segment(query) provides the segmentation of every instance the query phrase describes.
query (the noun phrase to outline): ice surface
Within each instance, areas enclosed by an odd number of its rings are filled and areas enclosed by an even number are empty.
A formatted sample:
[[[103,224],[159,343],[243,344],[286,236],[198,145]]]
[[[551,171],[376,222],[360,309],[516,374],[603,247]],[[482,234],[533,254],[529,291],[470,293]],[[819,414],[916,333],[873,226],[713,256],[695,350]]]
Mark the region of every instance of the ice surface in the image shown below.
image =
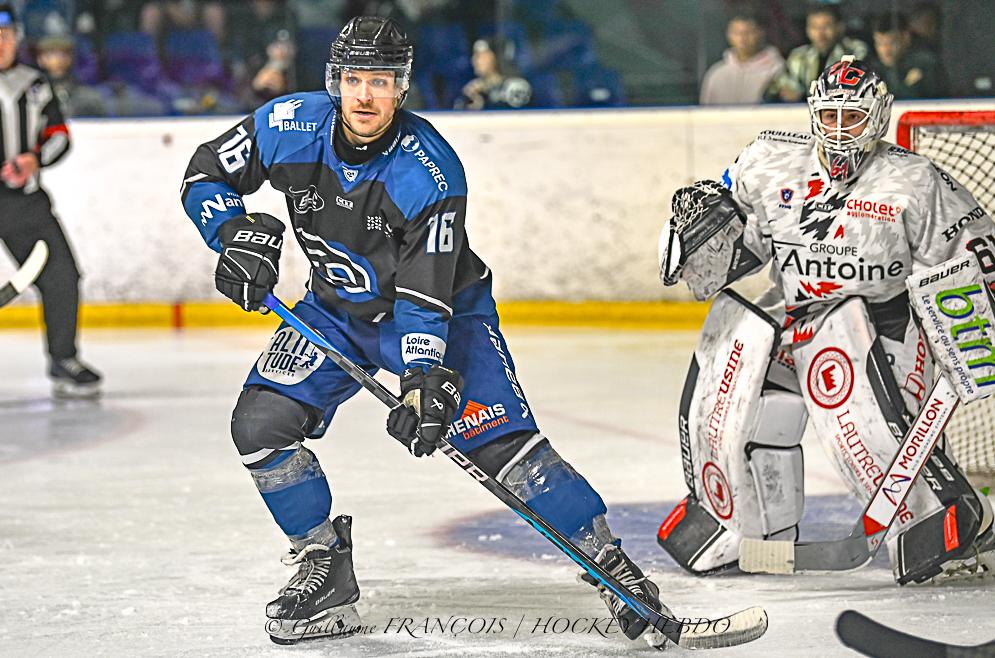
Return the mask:
[[[228,433],[229,416],[242,380],[267,336],[256,331],[92,332],[85,334],[83,356],[107,374],[107,395],[98,403],[51,403],[38,332],[0,332],[4,364],[0,396],[0,655],[202,656],[206,655],[383,656],[612,656],[647,651],[644,647],[594,633],[556,632],[569,620],[604,618],[607,612],[591,587],[575,582],[577,568],[444,458],[416,461],[385,435],[383,406],[362,392],[340,412],[326,438],[312,444],[332,485],[335,512],[353,514],[356,569],[363,592],[358,611],[377,632],[337,641],[318,641],[288,649],[271,644],[263,630],[263,607],[291,574],[278,560],[287,547],[234,452]],[[522,382],[541,425],[559,451],[587,477],[609,503],[611,525],[660,586],[663,600],[679,615],[719,615],[757,604],[767,607],[771,629],[761,641],[720,654],[732,656],[852,655],[835,640],[832,622],[842,609],[855,608],[895,627],[967,644],[995,638],[995,595],[982,583],[898,589],[882,560],[853,574],[785,577],[745,575],[698,579],[680,572],[655,544],[654,533],[665,511],[684,494],[674,415],[694,338],[690,333],[507,330]],[[819,447],[807,439],[807,537],[843,535],[858,512]],[[421,633],[426,619],[486,619],[492,632]],[[401,618],[412,618],[406,630],[397,631]]]

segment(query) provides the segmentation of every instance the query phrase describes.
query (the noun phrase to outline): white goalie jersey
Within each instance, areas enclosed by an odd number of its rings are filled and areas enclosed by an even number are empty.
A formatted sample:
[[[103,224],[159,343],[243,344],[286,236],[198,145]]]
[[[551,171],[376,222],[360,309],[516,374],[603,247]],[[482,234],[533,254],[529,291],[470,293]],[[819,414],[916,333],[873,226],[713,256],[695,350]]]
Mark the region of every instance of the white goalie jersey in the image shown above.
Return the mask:
[[[845,298],[859,295],[871,303],[887,301],[903,293],[905,278],[913,272],[932,266],[970,249],[995,266],[995,224],[966,189],[923,156],[882,141],[857,178],[844,184],[831,181],[820,163],[814,138],[808,134],[765,130],[740,155],[722,178],[747,217],[741,245],[762,263],[772,261],[771,278],[782,295],[790,319],[797,320]],[[682,276],[690,282],[703,272],[694,272],[695,267],[716,272],[716,263],[691,258]],[[726,285],[739,274],[732,265],[725,268],[729,280],[711,284]]]

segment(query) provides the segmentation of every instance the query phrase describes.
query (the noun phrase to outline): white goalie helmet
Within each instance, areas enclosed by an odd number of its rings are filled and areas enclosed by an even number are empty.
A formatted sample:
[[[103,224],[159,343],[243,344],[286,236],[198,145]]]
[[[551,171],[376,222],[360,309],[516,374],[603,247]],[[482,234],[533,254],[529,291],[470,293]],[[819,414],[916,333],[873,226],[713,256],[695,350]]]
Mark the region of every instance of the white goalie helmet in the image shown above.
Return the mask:
[[[867,64],[848,55],[827,68],[811,85],[808,101],[812,129],[831,179],[844,181],[856,176],[866,161],[868,155],[887,132],[890,119],[893,96],[888,90],[885,82]],[[863,115],[859,121],[844,126],[844,115],[856,111]],[[825,110],[835,110],[835,121],[831,123],[824,122],[822,114]]]

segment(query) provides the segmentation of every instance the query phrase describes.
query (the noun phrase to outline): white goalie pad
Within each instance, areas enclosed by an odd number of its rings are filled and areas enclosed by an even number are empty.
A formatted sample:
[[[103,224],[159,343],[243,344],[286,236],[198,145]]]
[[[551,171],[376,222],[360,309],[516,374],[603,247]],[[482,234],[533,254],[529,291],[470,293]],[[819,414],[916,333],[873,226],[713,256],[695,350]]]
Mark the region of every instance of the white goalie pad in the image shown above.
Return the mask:
[[[937,364],[953,386],[962,402],[968,403],[995,394],[995,349],[991,343],[995,333],[995,317],[992,310],[992,299],[974,254],[967,253],[926,270],[911,275],[906,281],[911,304],[921,322]]]
[[[728,290],[719,294],[708,314],[685,385],[680,412],[680,430],[686,482],[699,501],[720,524],[740,536],[762,537],[795,525],[802,512],[802,465],[799,444],[806,420],[804,406],[797,394],[762,391],[779,332],[776,324],[762,311]]]
[[[905,410],[905,402],[883,349],[875,356],[873,349],[877,336],[862,298],[851,298],[829,311],[810,341],[792,348],[799,382],[814,430],[834,462],[848,487],[863,503],[875,492],[897,449],[902,430],[898,425]],[[899,526],[904,527],[938,509],[939,501],[924,482],[918,481],[897,520]],[[915,351],[914,341],[903,348]]]

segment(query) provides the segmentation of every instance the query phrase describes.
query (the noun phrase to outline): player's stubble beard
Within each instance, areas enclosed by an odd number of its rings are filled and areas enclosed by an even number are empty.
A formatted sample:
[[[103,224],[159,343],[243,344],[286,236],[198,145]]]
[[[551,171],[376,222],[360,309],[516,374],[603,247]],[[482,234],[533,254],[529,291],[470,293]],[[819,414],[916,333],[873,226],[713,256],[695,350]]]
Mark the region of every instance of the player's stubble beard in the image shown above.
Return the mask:
[[[382,126],[371,131],[361,131],[356,129],[350,122],[347,117],[348,113],[343,111],[341,118],[343,124],[345,136],[349,142],[355,145],[369,144],[375,141],[389,130],[398,109],[397,101],[395,100],[390,112]],[[367,103],[357,103],[352,109],[372,110],[376,109],[373,102]]]

